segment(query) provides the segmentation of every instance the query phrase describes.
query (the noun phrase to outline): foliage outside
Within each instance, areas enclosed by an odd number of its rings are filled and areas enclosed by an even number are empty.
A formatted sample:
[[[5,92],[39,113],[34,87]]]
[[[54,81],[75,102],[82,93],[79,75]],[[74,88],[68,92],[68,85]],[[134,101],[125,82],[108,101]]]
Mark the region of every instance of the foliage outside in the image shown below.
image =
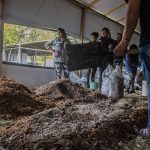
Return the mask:
[[[23,43],[30,43],[38,41],[45,41],[54,39],[56,36],[56,31],[49,30],[45,30],[34,28],[24,26],[8,24],[5,24],[4,27],[4,47],[10,46],[11,45],[15,45]],[[45,61],[45,57],[47,61],[52,59],[52,55],[51,54],[47,56],[44,54],[40,56],[38,56],[36,57],[36,61],[38,65],[44,65]],[[68,37],[72,44],[75,44],[80,43],[80,39],[77,37],[70,35],[68,35]]]

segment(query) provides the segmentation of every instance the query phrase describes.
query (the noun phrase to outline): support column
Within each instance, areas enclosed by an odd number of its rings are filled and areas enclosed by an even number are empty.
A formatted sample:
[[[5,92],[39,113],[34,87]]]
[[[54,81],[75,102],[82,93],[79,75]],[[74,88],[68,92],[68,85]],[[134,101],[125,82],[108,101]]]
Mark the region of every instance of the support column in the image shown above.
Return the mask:
[[[22,62],[22,55],[21,44],[19,44],[18,50],[17,63],[21,64]]]
[[[3,15],[4,9],[4,1],[2,0],[0,0],[0,77],[4,76],[3,75],[2,66],[2,62],[3,56],[2,58],[3,52],[3,39],[4,25]]]
[[[85,8],[80,8],[82,9],[81,12],[81,17],[80,30],[80,40],[82,44],[84,39],[84,35],[85,21]]]
[[[85,8],[81,8],[81,16],[80,29],[80,40],[83,45],[84,38],[84,34],[85,24]],[[81,77],[82,72],[83,71],[79,70],[79,77]]]

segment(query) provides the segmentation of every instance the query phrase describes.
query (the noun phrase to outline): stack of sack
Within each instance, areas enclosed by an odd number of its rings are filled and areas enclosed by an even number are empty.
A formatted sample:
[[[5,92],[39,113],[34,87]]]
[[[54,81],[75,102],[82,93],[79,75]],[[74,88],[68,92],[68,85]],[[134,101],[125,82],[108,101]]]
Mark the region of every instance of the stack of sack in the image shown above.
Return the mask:
[[[116,66],[115,70],[111,65],[108,65],[104,71],[102,77],[102,85],[101,90],[102,94],[108,97],[115,98],[123,98],[124,96],[124,79],[121,71],[121,67],[120,65],[116,65]]]

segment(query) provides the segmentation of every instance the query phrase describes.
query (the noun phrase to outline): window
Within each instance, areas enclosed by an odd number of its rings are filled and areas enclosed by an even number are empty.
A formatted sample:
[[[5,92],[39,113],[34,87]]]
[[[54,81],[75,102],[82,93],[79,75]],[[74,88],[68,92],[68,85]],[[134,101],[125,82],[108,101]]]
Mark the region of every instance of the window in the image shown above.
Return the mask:
[[[24,26],[9,24],[5,24],[4,27],[4,44],[3,57],[3,61],[12,62],[29,65],[43,66],[46,67],[53,67],[53,60],[52,53],[45,48],[44,45],[48,40],[51,40],[55,38],[56,36],[56,30],[45,30],[34,28]],[[79,37],[69,34],[68,33],[68,37],[72,44],[76,44],[81,42],[80,41]]]

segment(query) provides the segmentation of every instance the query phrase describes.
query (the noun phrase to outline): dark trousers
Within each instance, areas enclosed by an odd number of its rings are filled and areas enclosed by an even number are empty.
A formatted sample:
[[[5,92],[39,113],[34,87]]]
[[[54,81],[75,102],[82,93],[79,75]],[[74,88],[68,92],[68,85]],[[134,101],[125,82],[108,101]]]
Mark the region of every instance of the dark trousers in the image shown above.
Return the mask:
[[[147,44],[143,46],[141,48],[140,46],[139,52],[141,60],[141,64],[143,69],[143,73],[146,81],[147,81],[148,91],[148,126],[147,126],[149,130],[150,128],[150,44]]]
[[[101,92],[102,80],[102,75],[106,67],[99,67],[99,89]]]
[[[87,85],[89,86],[90,81],[91,82],[95,82],[95,76],[97,69],[95,66],[94,68],[92,68],[88,69],[87,76]]]

